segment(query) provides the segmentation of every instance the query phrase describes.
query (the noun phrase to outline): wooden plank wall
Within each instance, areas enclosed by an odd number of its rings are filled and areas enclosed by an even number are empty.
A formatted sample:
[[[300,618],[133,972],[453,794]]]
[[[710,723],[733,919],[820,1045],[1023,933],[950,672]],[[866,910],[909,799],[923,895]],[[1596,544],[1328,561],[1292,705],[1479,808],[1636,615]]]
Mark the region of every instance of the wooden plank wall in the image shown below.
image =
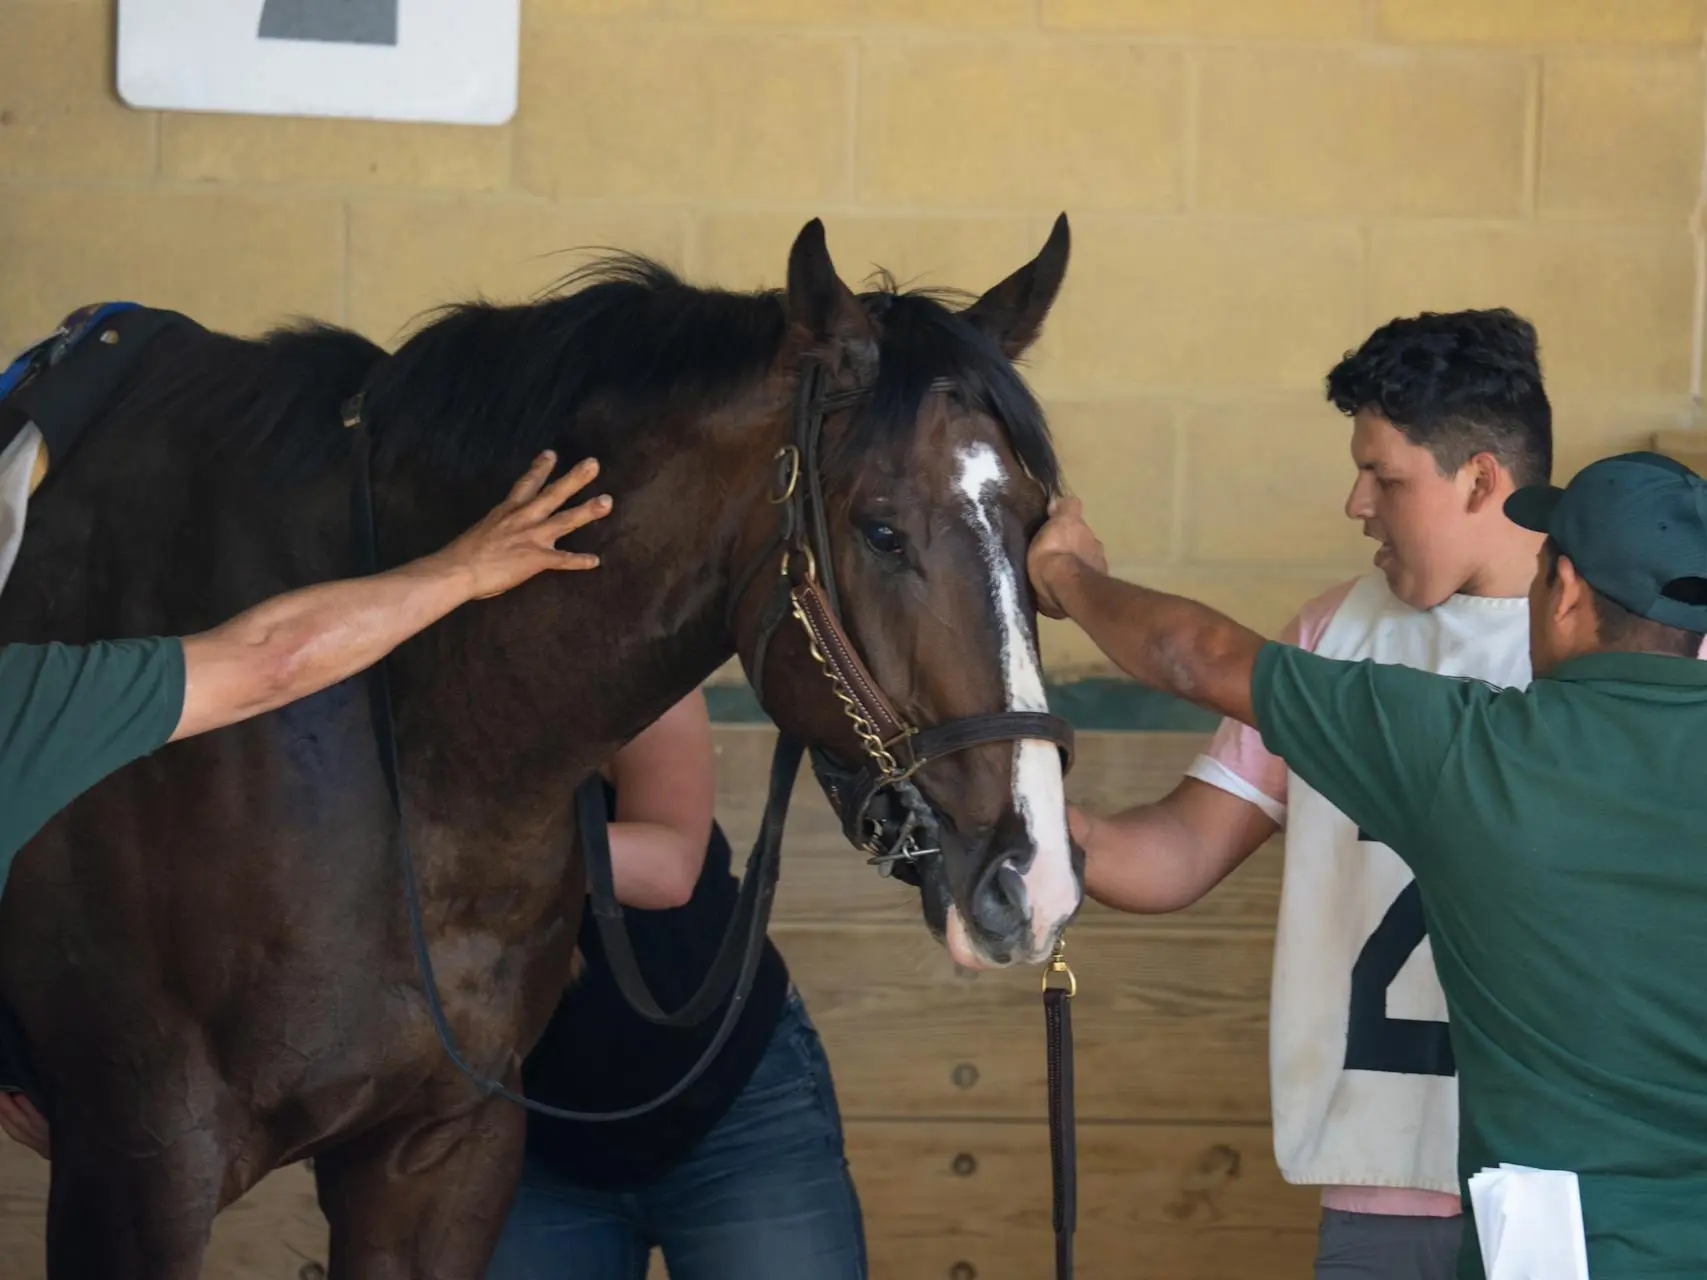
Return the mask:
[[[923,929],[914,891],[878,878],[846,844],[809,775],[794,799],[774,933],[825,1040],[843,1110],[876,1280],[1034,1280],[1048,1273],[1051,1249],[1042,1023],[1036,971],[973,974],[957,969]],[[1075,1012],[1080,1130],[1080,1275],[1086,1280],[1147,1276],[1200,1280],[1307,1274],[1314,1241],[1315,1196],[1281,1182],[1272,1161],[1266,1083],[1266,1006],[1280,854],[1266,848],[1199,907],[1167,918],[1138,919],[1089,906],[1071,933],[1069,954],[1081,984]],[[275,1174],[223,1216],[203,1275],[224,1280],[317,1280],[325,1239],[308,1176],[300,1166]],[[1083,734],[1069,795],[1106,810],[1156,796],[1173,785],[1203,740],[1199,734]],[[30,1280],[39,1276],[44,1165],[8,1144],[0,1147],[0,1276]],[[771,734],[765,726],[718,727],[720,817],[738,849],[752,838],[762,803]]]

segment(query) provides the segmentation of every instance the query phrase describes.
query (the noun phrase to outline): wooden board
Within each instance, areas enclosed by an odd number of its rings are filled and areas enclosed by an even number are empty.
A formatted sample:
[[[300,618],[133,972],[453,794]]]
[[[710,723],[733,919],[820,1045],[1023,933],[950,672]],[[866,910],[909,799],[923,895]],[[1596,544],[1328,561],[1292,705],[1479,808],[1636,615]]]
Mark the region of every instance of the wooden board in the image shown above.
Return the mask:
[[[921,928],[888,926],[789,926],[772,929],[825,1042],[842,1107],[848,1116],[965,1116],[1042,1118],[1046,1113],[1041,1001],[1036,970],[977,973],[959,970]],[[1264,933],[1175,931],[1155,934],[1107,931],[1075,936],[1070,954],[1081,986],[1074,1007],[1079,1115],[1086,1118],[1267,1122],[1266,1058],[1271,940]]]
[[[922,927],[917,893],[907,886],[879,877],[844,837],[825,797],[808,770],[803,770],[791,802],[776,909],[778,921],[894,923]],[[1068,777],[1068,799],[1099,812],[1111,812],[1156,799],[1174,787],[1206,740],[1200,733],[1088,733],[1080,735],[1077,765]],[[758,829],[775,733],[768,726],[720,725],[714,728],[718,779],[717,816],[742,862]],[[1278,839],[1260,851],[1201,902],[1182,912],[1147,919],[1150,927],[1193,928],[1205,925],[1272,930],[1282,869]],[[1088,902],[1074,930],[1126,926],[1132,919]]]
[[[1203,733],[1082,731],[1077,734],[1076,762],[1067,779],[1068,799],[1096,806],[1135,804],[1158,799],[1176,785],[1191,762],[1210,739]],[[720,814],[725,802],[762,809],[775,730],[763,724],[718,724],[712,728],[718,762]],[[812,780],[813,793],[827,814],[827,802]],[[802,778],[810,776],[803,765]]]
[[[894,924],[925,932],[918,892],[902,883],[880,877],[838,833],[815,840],[791,833],[785,842],[774,920],[782,924]],[[1099,929],[1139,929],[1151,932],[1213,928],[1273,933],[1282,867],[1281,842],[1276,839],[1263,847],[1204,899],[1183,911],[1160,916],[1136,917],[1116,912],[1088,900],[1071,928],[1074,939]],[[738,861],[744,859],[747,846],[731,837]]]
[[[1252,1277],[1309,1275],[1319,1193],[1285,1185],[1274,1166],[1269,1131],[1262,1126],[1082,1125],[1079,1134],[1079,1280],[1125,1280],[1150,1276],[1172,1280],[1248,1280]],[[1048,1138],[1042,1124],[948,1123],[853,1123],[847,1132],[851,1163],[867,1220],[882,1227],[867,1233],[874,1280],[1040,1280],[1053,1272]]]
[[[1284,1184],[1274,1169],[1267,1126],[1213,1125],[1081,1124],[1079,1137],[1080,1201],[1078,1252],[1080,1280],[1140,1277],[1246,1280],[1253,1276],[1307,1274],[1314,1243],[1316,1193]],[[851,1169],[862,1201],[873,1280],[1037,1280],[1048,1273],[1051,1246],[1047,1131],[1037,1123],[849,1121],[847,1128]],[[321,1280],[326,1235],[306,1166],[296,1165],[271,1175],[220,1218],[201,1274],[209,1280]],[[46,1164],[9,1143],[0,1148],[0,1273],[8,1280],[42,1280],[41,1224],[46,1187]]]

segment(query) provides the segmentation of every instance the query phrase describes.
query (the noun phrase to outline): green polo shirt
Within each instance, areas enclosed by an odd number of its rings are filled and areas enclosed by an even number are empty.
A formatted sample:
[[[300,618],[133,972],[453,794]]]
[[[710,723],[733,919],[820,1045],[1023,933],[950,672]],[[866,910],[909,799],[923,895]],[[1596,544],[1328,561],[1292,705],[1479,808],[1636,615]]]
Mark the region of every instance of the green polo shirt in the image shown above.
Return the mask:
[[[1411,865],[1419,885],[1460,1076],[1460,1179],[1504,1162],[1577,1172],[1593,1278],[1707,1276],[1707,661],[1606,652],[1570,660],[1520,692],[1397,666],[1329,660],[1271,642],[1259,655],[1252,688],[1256,719],[1266,745],[1306,782]],[[1460,1276],[1483,1276],[1479,1247],[1468,1214]]]
[[[53,815],[108,774],[167,743],[182,714],[185,682],[183,648],[176,638],[110,641],[85,646],[17,644],[0,647],[0,893],[17,852]]]

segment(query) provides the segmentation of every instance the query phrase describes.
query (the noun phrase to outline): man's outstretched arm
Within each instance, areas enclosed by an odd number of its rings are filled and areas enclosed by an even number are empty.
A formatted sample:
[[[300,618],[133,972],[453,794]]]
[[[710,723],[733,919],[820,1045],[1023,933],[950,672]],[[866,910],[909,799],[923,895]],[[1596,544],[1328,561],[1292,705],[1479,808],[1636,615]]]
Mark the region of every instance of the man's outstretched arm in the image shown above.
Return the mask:
[[[542,454],[499,506],[444,549],[382,574],[312,586],[267,600],[214,629],[184,638],[185,687],[183,707],[172,741],[199,734],[261,714],[333,685],[373,664],[404,641],[470,600],[498,595],[546,570],[585,570],[597,565],[596,557],[557,550],[556,541],[610,512],[611,499],[604,495],[564,511],[559,508],[597,476],[597,463],[587,459],[547,486],[555,455]]]
[[[1122,581],[1108,575],[1102,546],[1084,520],[1079,499],[1063,498],[1052,504],[1050,519],[1034,540],[1028,555],[1029,573],[1040,610],[1050,617],[1071,619],[1126,673],[1141,683],[1253,726],[1252,682],[1257,657],[1266,638],[1203,604]]]

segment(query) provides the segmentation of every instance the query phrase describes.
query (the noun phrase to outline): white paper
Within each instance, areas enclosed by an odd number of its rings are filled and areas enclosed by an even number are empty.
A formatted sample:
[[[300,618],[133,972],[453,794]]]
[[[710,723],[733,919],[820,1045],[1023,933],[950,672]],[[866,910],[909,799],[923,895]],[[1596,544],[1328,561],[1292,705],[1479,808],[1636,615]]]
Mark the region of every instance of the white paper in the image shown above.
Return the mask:
[[[1483,1169],[1469,1178],[1469,1191],[1487,1280],[1589,1280],[1578,1180],[1574,1172],[1542,1170],[1502,1162],[1498,1169]]]
[[[520,0],[362,0],[363,6],[382,5],[381,21],[348,25],[332,21],[344,0],[120,0],[118,8],[117,83],[122,100],[138,108],[368,118],[498,125],[515,114],[518,76]],[[261,34],[269,2],[289,20],[271,29],[322,33],[319,38],[278,38]]]
[[[42,442],[39,430],[33,422],[26,425],[0,455],[0,590],[4,586],[14,565],[23,536],[35,464]]]

